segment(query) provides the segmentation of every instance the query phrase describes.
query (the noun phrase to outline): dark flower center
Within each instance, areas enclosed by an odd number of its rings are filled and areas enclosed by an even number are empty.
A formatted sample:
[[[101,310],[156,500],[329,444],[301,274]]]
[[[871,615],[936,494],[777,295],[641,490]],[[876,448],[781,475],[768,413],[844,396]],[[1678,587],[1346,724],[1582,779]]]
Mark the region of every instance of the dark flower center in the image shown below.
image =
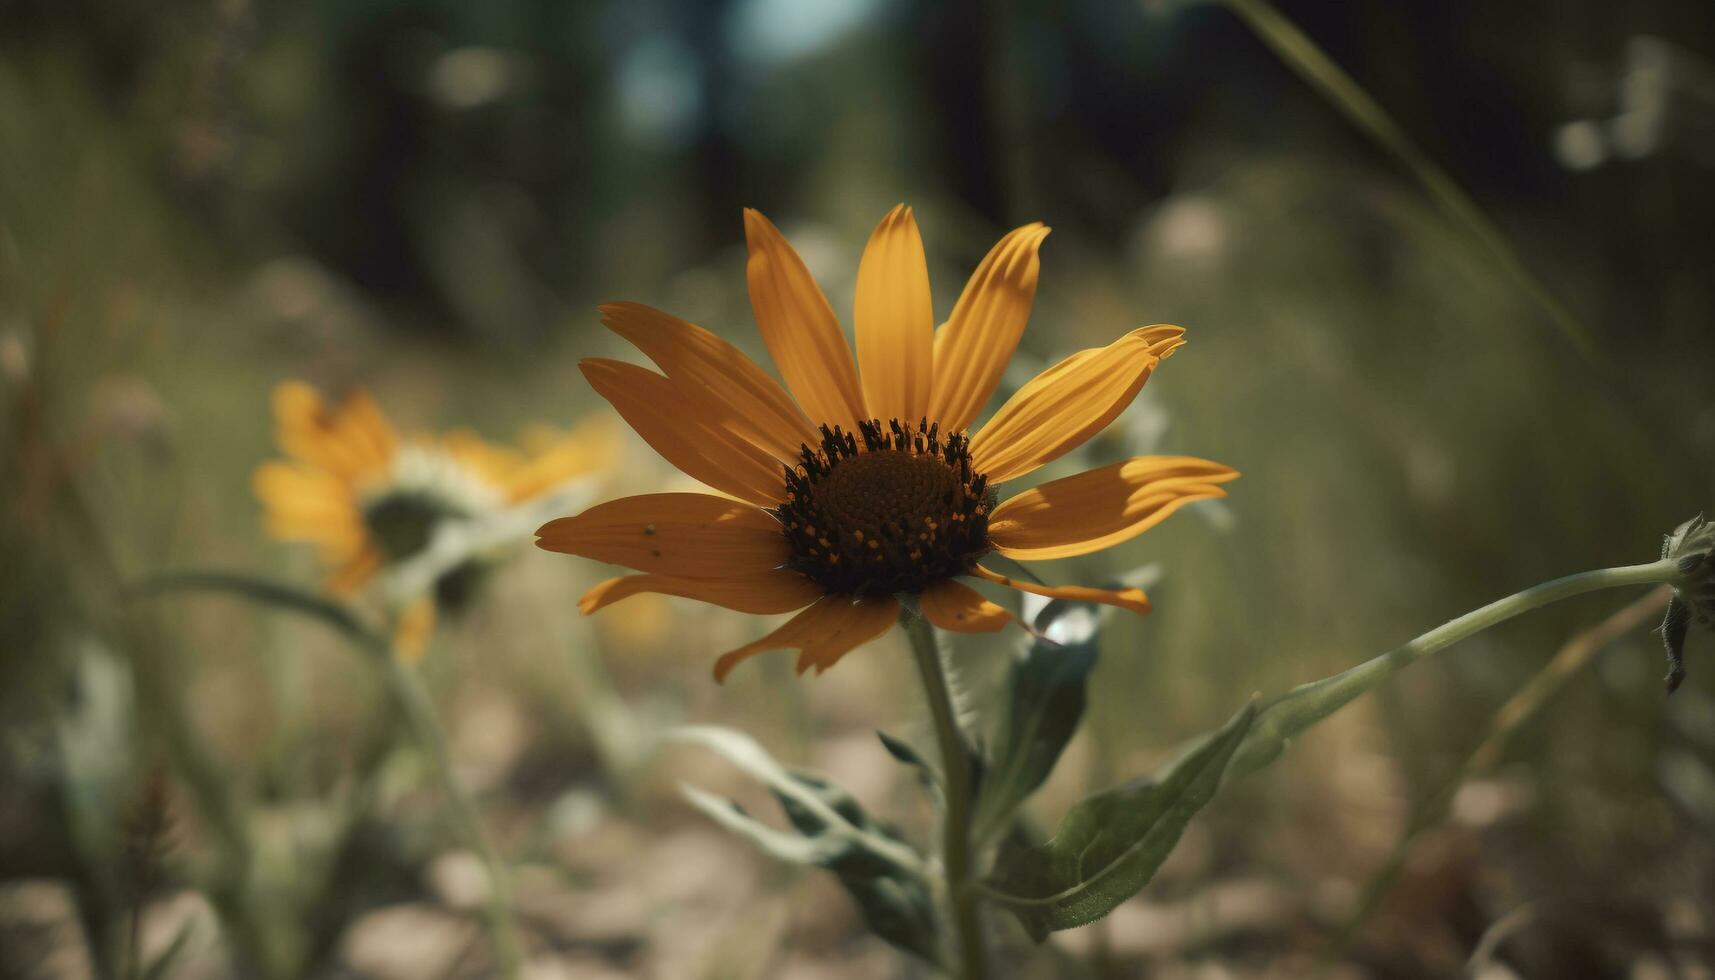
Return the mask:
[[[364,509],[364,521],[375,540],[390,561],[401,561],[416,555],[427,546],[436,527],[443,518],[467,516],[450,507],[433,495],[418,492],[396,491],[387,493],[369,502]]]
[[[965,573],[989,548],[986,529],[993,502],[984,475],[972,472],[967,438],[959,433],[941,437],[938,425],[922,420],[912,429],[893,419],[885,428],[879,420],[860,422],[857,435],[823,425],[820,449],[801,447],[802,462],[785,473],[787,501],[774,511],[784,526],[792,551],[786,565],[816,582],[829,593],[859,595],[918,593],[933,583]]]
[[[403,562],[417,556],[428,547],[439,524],[447,520],[474,517],[470,510],[434,493],[411,490],[395,490],[383,494],[364,506],[364,521],[389,563]],[[434,598],[441,609],[455,612],[463,608],[485,577],[486,569],[480,560],[472,558],[439,575],[434,583]]]

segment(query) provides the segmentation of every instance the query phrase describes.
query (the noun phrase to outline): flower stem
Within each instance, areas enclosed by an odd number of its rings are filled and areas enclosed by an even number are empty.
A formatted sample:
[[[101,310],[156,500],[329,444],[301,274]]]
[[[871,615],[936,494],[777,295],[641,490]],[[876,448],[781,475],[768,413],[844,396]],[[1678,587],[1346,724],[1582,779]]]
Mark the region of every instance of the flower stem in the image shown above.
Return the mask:
[[[942,763],[945,802],[942,863],[960,980],[982,980],[987,974],[987,961],[977,892],[972,888],[972,855],[970,828],[972,786],[970,753],[957,722],[950,691],[933,627],[919,615],[907,614],[901,622],[910,640],[938,742]]]
[[[1328,716],[1403,667],[1466,638],[1541,606],[1586,593],[1610,588],[1678,582],[1681,577],[1674,560],[1666,559],[1646,564],[1601,569],[1570,575],[1531,587],[1464,614],[1421,635],[1403,645],[1338,674],[1296,688],[1264,708],[1230,763],[1227,779],[1244,776],[1272,763],[1284,750],[1291,738]]]
[[[499,976],[514,980],[520,976],[522,959],[521,949],[512,909],[511,882],[505,866],[484,827],[473,802],[458,783],[449,749],[430,696],[418,673],[394,655],[386,656],[388,682],[413,734],[428,753],[445,798],[461,833],[483,862],[489,879],[486,913]]]

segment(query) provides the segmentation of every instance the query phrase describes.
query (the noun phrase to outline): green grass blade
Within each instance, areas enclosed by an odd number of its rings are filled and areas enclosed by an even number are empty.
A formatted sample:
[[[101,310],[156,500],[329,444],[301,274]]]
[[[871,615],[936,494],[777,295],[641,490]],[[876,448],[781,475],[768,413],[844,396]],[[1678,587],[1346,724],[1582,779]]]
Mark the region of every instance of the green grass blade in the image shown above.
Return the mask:
[[[1291,70],[1328,100],[1348,120],[1396,158],[1424,188],[1435,204],[1464,229],[1504,276],[1534,301],[1582,355],[1593,360],[1595,351],[1592,331],[1561,302],[1526,266],[1496,226],[1454,180],[1421,150],[1387,112],[1307,35],[1266,0],[1216,0],[1234,12]]]

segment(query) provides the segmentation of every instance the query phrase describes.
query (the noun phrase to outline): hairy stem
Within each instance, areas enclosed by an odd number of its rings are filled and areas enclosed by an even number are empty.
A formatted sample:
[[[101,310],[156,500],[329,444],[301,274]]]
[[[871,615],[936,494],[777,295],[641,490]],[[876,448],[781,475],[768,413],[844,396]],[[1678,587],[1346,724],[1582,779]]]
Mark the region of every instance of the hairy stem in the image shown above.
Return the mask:
[[[972,852],[970,836],[972,793],[970,753],[958,725],[946,674],[932,626],[920,616],[907,614],[902,623],[908,635],[922,682],[941,756],[945,795],[942,861],[959,977],[963,980],[982,980],[987,974],[987,962],[978,896],[972,885]]]

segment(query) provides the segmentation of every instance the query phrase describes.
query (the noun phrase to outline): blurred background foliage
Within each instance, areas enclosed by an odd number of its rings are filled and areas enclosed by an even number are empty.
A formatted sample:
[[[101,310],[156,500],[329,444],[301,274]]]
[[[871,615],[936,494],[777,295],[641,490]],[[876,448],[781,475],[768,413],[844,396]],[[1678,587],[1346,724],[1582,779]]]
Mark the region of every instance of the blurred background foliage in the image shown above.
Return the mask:
[[[1492,218],[1533,271],[1589,329],[1583,354],[1413,182],[1217,3],[902,3],[890,0],[166,2],[8,0],[0,9],[0,851],[0,969],[53,977],[108,970],[130,892],[146,895],[145,943],[191,975],[460,976],[483,971],[470,869],[368,669],[323,630],[214,599],[129,603],[125,585],[164,567],[230,567],[315,582],[308,556],[263,539],[248,474],[272,452],[267,392],[281,378],[370,387],[405,429],[469,425],[497,437],[603,410],[574,369],[580,356],[620,354],[592,305],[627,298],[679,313],[760,354],[743,286],[740,207],[761,207],[793,238],[844,317],[867,229],[898,199],[917,207],[941,317],[992,240],[1030,219],[1054,226],[1019,372],[1149,321],[1186,325],[1190,340],[1090,459],[1157,450],[1209,456],[1245,472],[1227,503],[1197,508],[1125,547],[1051,571],[1079,582],[1159,561],[1155,616],[1109,628],[1089,723],[1039,805],[1047,822],[1082,791],[1134,775],[1244,700],[1335,671],[1486,599],[1567,571],[1652,559],[1660,534],[1715,501],[1711,312],[1715,289],[1715,6],[1690,0],[1282,4]],[[1694,641],[1686,689],[1664,702],[1657,639],[1634,630],[1524,725],[1494,770],[1461,787],[1359,929],[1343,929],[1400,836],[1495,724],[1495,711],[1570,638],[1626,601],[1601,595],[1499,630],[1404,676],[1300,741],[1281,764],[1216,801],[1150,890],[1109,919],[1014,959],[1030,975],[1278,976],[1409,977],[1488,976],[1699,977],[1715,962],[1715,678],[1706,637]],[[541,976],[897,976],[899,968],[828,881],[775,868],[699,820],[675,795],[678,777],[723,778],[675,750],[640,777],[606,766],[566,650],[596,650],[637,719],[716,721],[752,730],[782,758],[829,770],[878,813],[915,799],[871,731],[922,737],[906,659],[889,639],[816,682],[793,683],[783,654],[715,688],[708,657],[762,628],[746,616],[643,597],[581,622],[570,600],[604,570],[523,553],[426,662],[466,778],[514,861]],[[129,881],[123,815],[154,778],[165,779],[177,831],[149,887]],[[677,478],[637,443],[606,492],[657,488]],[[993,643],[968,652],[976,679],[1000,662]]]

